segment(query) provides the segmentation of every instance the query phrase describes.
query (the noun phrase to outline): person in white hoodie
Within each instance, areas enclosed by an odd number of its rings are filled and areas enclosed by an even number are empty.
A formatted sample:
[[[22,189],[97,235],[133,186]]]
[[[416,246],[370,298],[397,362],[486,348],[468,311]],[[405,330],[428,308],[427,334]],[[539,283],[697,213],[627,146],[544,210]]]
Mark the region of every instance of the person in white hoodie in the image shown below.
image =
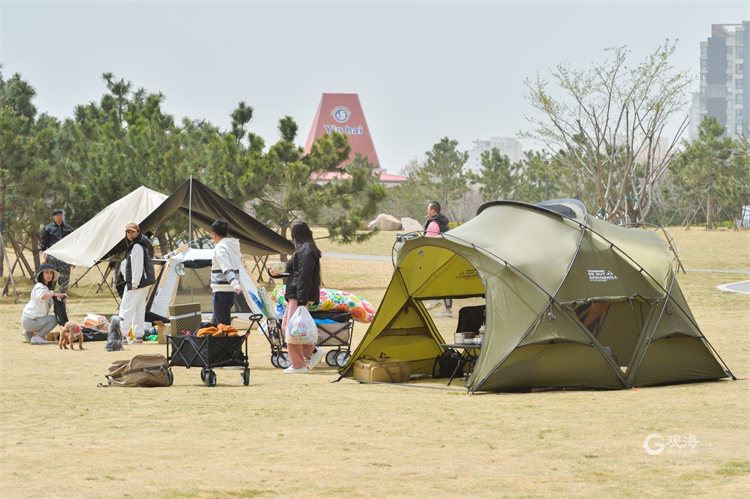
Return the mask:
[[[213,238],[215,242],[214,253],[212,260],[211,279],[213,313],[212,322],[216,325],[220,324],[231,325],[231,310],[235,300],[235,296],[241,294],[242,290],[239,279],[240,275],[239,269],[242,264],[239,240],[235,238],[228,238],[228,223],[223,220],[217,220],[211,225]]]

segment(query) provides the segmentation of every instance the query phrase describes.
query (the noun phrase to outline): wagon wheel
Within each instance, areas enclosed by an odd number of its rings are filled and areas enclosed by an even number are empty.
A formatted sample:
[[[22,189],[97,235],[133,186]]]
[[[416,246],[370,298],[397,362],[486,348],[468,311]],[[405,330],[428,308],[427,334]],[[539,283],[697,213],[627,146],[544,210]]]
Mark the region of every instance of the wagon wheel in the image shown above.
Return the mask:
[[[278,363],[280,368],[288,368],[292,364],[287,352],[281,352],[278,357]]]
[[[202,367],[200,373],[201,381],[204,382],[206,381],[206,371],[205,367]]]
[[[329,366],[334,367],[336,366],[336,356],[339,352],[339,350],[331,350],[326,353],[326,354],[325,358],[326,362]]]
[[[275,367],[277,368],[280,367],[278,361],[278,353],[275,352],[271,354],[271,364]]]
[[[215,372],[213,370],[209,370],[206,372],[205,383],[208,387],[212,387],[216,386],[217,379],[216,376]]]
[[[337,354],[336,359],[336,363],[338,367],[343,368],[347,363],[350,357],[350,353],[346,351],[342,351]]]
[[[245,368],[243,372],[241,374],[242,381],[244,386],[248,386],[249,384],[250,376],[250,372],[249,368]]]
[[[168,368],[167,371],[168,385],[166,386],[170,386],[173,384],[174,378],[171,368]]]

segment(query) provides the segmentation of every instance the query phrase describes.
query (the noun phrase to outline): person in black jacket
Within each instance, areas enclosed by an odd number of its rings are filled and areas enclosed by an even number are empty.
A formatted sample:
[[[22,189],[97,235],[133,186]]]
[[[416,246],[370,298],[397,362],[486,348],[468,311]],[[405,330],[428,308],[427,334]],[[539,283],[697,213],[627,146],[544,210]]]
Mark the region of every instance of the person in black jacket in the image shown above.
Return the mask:
[[[445,215],[441,213],[441,205],[436,201],[431,201],[427,207],[427,212],[428,218],[424,226],[425,232],[425,236],[430,237],[435,237],[442,233],[446,232],[450,230],[449,221]],[[452,308],[452,298],[445,298],[444,301],[445,310],[436,314],[436,317],[453,317]],[[427,308],[432,308],[439,305],[439,301],[434,300],[426,304]]]
[[[292,227],[291,232],[292,240],[296,249],[287,265],[288,277],[285,294],[287,305],[282,322],[282,330],[285,331],[288,323],[298,307],[307,307],[320,302],[321,271],[320,262],[321,252],[314,241],[312,231],[305,222],[297,222]],[[312,344],[288,344],[287,349],[292,365],[283,372],[288,373],[304,373],[318,364],[323,356],[323,350]],[[310,359],[310,368],[305,363],[305,359],[308,355]]]
[[[123,332],[127,336],[132,325],[132,339],[136,342],[143,341],[146,303],[149,291],[148,287],[155,283],[155,273],[152,260],[153,250],[151,243],[141,232],[137,223],[131,222],[126,225],[126,236],[127,248],[126,255],[120,267],[120,272],[124,278],[124,291],[118,315],[122,318],[121,325]],[[124,337],[126,343],[128,338]]]
[[[71,269],[71,265],[50,255],[46,255],[46,250],[75,230],[69,225],[64,222],[64,212],[60,209],[55,209],[52,213],[53,221],[45,226],[41,233],[41,263],[49,265],[58,272],[60,277],[58,283],[60,293],[66,293],[68,289]]]

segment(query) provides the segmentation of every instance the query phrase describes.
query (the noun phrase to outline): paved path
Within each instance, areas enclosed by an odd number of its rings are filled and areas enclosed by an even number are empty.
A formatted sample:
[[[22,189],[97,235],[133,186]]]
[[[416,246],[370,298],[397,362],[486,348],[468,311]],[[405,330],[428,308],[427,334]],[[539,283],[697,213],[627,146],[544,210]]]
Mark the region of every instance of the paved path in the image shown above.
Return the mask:
[[[742,281],[734,283],[721,285],[717,288],[723,291],[736,292],[747,294],[750,294],[750,280],[745,280],[747,281]]]
[[[693,272],[716,273],[720,273],[741,274],[750,274],[750,270],[728,270],[706,269],[686,269],[687,272]]]

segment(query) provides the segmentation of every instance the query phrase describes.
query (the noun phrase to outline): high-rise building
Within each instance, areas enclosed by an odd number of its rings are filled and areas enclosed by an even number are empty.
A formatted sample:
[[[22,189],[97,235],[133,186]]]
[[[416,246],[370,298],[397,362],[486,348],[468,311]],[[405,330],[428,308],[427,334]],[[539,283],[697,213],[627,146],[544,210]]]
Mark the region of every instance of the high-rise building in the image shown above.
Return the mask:
[[[706,41],[700,43],[700,85],[699,112],[701,120],[708,116],[716,118],[726,129],[726,135],[733,137],[750,137],[750,78],[745,77],[744,68],[750,69],[750,21],[744,21],[740,24],[712,24],[711,35]]]
[[[515,163],[523,159],[523,153],[521,144],[517,139],[510,137],[493,137],[488,140],[474,140],[474,148],[469,151],[469,157],[466,164],[466,168],[476,173],[481,170],[481,156],[483,152],[496,148],[500,151],[500,153],[509,157],[511,163]]]

